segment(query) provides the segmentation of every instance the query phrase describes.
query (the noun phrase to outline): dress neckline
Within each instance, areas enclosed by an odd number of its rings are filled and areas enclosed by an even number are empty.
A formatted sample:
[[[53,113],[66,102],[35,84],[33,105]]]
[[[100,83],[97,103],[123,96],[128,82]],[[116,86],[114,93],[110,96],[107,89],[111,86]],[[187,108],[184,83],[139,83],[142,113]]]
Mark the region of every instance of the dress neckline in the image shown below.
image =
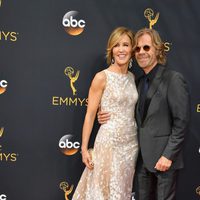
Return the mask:
[[[105,70],[107,71],[114,74],[121,76],[126,76],[130,73],[129,72],[128,70],[126,74],[116,72],[106,69]]]

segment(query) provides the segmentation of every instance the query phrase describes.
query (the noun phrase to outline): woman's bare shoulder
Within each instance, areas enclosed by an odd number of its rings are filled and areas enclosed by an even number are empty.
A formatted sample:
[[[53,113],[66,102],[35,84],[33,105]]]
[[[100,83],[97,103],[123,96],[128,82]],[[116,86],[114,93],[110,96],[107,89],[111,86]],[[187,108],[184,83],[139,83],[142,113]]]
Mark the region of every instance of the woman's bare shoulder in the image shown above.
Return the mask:
[[[106,82],[106,75],[104,71],[104,70],[101,71],[96,73],[93,79],[92,84],[93,85],[97,85],[103,87],[105,86]]]

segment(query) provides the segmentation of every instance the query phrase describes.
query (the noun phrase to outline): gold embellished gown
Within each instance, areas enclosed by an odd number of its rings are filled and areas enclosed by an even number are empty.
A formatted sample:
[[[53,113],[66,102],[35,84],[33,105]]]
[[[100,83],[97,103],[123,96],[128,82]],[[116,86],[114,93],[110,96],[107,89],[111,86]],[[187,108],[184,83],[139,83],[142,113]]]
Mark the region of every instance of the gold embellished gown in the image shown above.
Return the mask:
[[[94,169],[90,170],[86,167],[83,173],[73,196],[72,200],[130,200],[131,198],[132,185],[138,151],[137,131],[137,127],[134,115],[135,104],[136,104],[138,97],[133,74],[129,72],[126,74],[121,74],[107,70],[104,70],[106,77],[106,86],[101,99],[101,109],[110,112],[111,116],[110,120],[105,124],[101,125],[96,137],[94,147],[93,155]]]

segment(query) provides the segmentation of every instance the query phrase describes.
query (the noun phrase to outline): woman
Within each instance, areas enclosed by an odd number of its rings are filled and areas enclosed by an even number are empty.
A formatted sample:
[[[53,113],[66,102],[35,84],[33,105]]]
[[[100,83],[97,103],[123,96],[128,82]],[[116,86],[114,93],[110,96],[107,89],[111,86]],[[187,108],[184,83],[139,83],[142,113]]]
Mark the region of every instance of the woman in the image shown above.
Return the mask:
[[[119,27],[112,32],[108,41],[107,48],[107,62],[110,66],[106,69],[96,74],[93,80],[89,91],[87,112],[85,118],[82,135],[82,160],[86,166],[72,199],[75,200],[130,200],[131,196],[133,178],[135,170],[135,166],[138,152],[137,133],[137,129],[134,114],[134,109],[138,97],[133,74],[127,70],[132,64],[134,37],[132,31],[124,27]],[[111,115],[109,121],[105,124],[101,125],[96,138],[93,151],[92,156],[88,150],[88,143],[99,104],[101,105],[101,109],[108,111]]]

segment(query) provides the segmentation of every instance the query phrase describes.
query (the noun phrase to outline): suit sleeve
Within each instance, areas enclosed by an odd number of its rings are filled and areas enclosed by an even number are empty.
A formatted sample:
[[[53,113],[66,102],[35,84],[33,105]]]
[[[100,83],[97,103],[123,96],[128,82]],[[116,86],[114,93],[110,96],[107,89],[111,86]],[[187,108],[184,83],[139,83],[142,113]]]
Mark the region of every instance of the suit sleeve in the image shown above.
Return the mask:
[[[170,136],[167,144],[163,153],[163,156],[173,161],[174,161],[181,150],[183,145],[184,137],[185,134],[188,130],[189,120],[190,116],[189,112],[190,108],[189,94],[188,90],[187,85],[183,77],[180,73],[175,72],[175,73],[171,79],[168,87],[167,96],[169,108],[170,110],[172,127]]]

